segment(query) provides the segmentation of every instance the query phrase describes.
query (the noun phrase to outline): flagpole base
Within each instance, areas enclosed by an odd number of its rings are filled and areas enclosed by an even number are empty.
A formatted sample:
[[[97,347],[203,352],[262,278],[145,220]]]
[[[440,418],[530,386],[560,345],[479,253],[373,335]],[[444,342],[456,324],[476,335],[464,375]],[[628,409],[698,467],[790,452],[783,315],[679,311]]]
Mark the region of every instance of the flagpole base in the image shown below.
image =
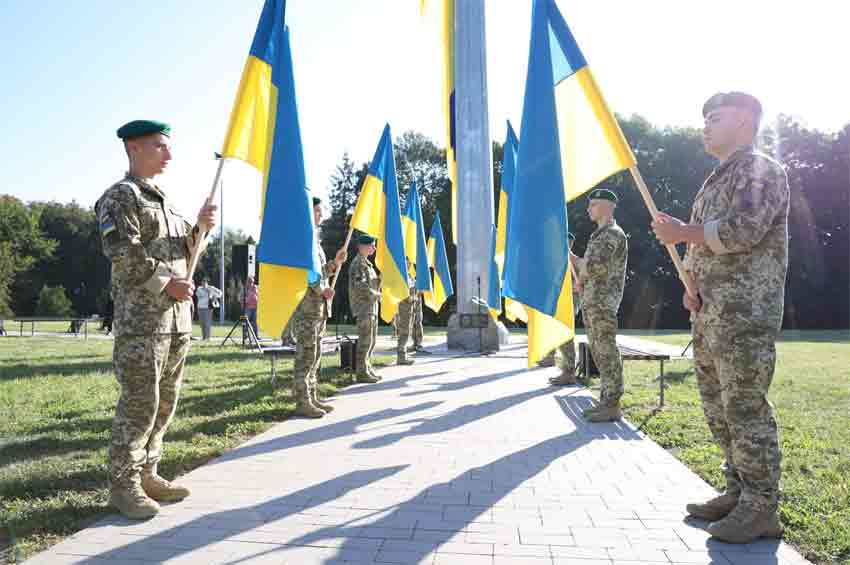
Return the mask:
[[[500,350],[500,346],[508,343],[509,333],[501,322],[497,322],[488,314],[480,314],[454,313],[449,317],[447,332],[447,347],[452,350],[476,351],[482,353],[496,352]]]

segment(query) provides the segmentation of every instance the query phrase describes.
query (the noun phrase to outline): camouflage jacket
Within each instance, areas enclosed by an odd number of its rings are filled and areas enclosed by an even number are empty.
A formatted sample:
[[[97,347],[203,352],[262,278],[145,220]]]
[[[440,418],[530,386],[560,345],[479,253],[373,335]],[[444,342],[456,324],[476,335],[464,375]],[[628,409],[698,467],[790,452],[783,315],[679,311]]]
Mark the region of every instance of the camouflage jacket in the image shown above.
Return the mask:
[[[189,253],[197,231],[174,207],[158,187],[128,174],[120,181],[105,191],[95,206],[104,253],[111,262],[112,282],[111,292],[114,303],[114,331],[116,336],[129,335],[148,335],[168,333],[188,333],[192,331],[191,300],[177,302],[163,290],[171,278],[182,278],[186,276]]]
[[[322,271],[318,280],[310,285],[297,309],[296,314],[301,317],[312,319],[324,317],[328,317],[327,302],[322,295],[323,291],[329,288],[329,279],[336,270],[336,262],[327,260],[320,242],[317,239],[317,251]]]
[[[381,296],[380,288],[381,284],[379,276],[367,257],[357,254],[351,262],[349,268],[349,298],[352,314],[357,318],[378,314],[378,302]]]
[[[628,250],[628,245],[626,235],[616,222],[612,221],[613,223],[599,227],[591,234],[585,255],[585,267],[581,273],[581,279],[584,289],[582,296],[582,306],[584,310],[600,308],[610,311],[617,311],[623,296]]]
[[[712,172],[696,196],[690,222],[704,225],[705,244],[690,244],[684,264],[695,279],[703,302],[703,311],[710,315],[730,316],[763,324],[778,330],[781,324],[784,302],[784,288],[788,262],[788,220],[790,195],[786,173],[779,163],[749,147],[738,151]]]

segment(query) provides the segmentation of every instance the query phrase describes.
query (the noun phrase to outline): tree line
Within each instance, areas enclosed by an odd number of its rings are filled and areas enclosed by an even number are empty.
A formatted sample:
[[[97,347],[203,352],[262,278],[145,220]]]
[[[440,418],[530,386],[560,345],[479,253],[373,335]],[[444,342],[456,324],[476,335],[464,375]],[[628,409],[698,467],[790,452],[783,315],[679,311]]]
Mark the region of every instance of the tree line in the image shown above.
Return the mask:
[[[834,134],[810,129],[790,117],[782,116],[762,129],[758,148],[785,164],[791,189],[789,274],[786,287],[785,328],[850,328],[850,124]],[[0,318],[38,314],[104,314],[108,308],[109,264],[102,254],[93,208],[76,203],[24,202],[12,196],[0,196]],[[601,186],[615,190],[621,199],[615,216],[630,239],[626,289],[620,312],[621,328],[687,328],[688,318],[681,306],[682,288],[670,259],[649,228],[649,215],[627,172],[606,180]],[[659,209],[686,220],[697,190],[717,163],[703,151],[700,130],[692,128],[657,128],[639,115],[619,120]],[[446,170],[444,149],[420,133],[406,132],[394,140],[397,174],[403,202],[414,179],[420,192],[427,234],[438,210],[442,217],[453,279],[457,261],[450,233],[450,183]],[[327,207],[330,215],[322,226],[322,242],[329,257],[344,242],[349,220],[368,170],[368,163],[357,164],[345,153],[329,181]],[[196,282],[206,276],[214,286],[219,284],[221,245],[225,251],[227,317],[233,320],[240,312],[241,283],[232,275],[232,245],[253,242],[240,230],[225,230],[224,241],[215,233],[197,271]],[[569,228],[577,237],[577,251],[582,254],[593,226],[586,214],[586,197],[568,204]],[[347,293],[347,266],[339,277],[332,321],[351,321]],[[498,215],[498,189],[501,179],[502,144],[493,142],[494,204]],[[452,297],[438,314],[425,309],[425,323],[443,326],[455,305]]]

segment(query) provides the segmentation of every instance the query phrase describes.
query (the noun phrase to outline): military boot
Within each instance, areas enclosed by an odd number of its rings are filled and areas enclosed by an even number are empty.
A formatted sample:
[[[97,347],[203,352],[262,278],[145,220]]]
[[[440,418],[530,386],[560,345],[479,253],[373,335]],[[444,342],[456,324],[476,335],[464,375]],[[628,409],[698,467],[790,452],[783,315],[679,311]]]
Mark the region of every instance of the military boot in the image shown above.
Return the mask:
[[[564,371],[557,377],[553,377],[549,379],[550,384],[557,386],[562,386],[573,385],[577,384],[576,375],[571,371]]]
[[[314,389],[310,391],[310,399],[313,405],[326,413],[330,413],[334,410],[334,406],[333,406],[320,400],[317,390]]]
[[[582,415],[584,418],[588,418],[592,414],[600,409],[600,405],[596,404],[598,405],[593,405],[587,408],[582,411]]]
[[[553,352],[539,361],[538,364],[539,367],[551,367],[555,366],[555,357]]]
[[[616,421],[623,417],[620,408],[619,403],[612,405],[602,405],[595,410],[591,412],[587,418],[589,422],[596,423],[611,422]]]
[[[686,505],[686,511],[691,516],[713,522],[720,520],[730,513],[738,503],[740,491],[732,491],[728,490],[723,493],[703,503],[691,503]]]
[[[775,508],[759,508],[740,499],[735,508],[724,518],[709,525],[707,529],[712,537],[724,542],[739,544],[749,543],[763,537],[778,539],[783,536],[783,528],[780,522]]]
[[[368,373],[359,373],[356,377],[356,383],[373,384],[378,382],[381,380],[376,376],[372,375]]]
[[[315,405],[308,399],[303,400],[305,401],[297,401],[294,413],[296,415],[314,419],[323,417],[326,413],[326,412]]]
[[[370,365],[367,370],[368,375],[374,379],[377,379],[376,382],[380,382],[382,379],[382,377],[376,373],[372,367]]]
[[[409,358],[406,354],[398,354],[397,357],[397,365],[402,365],[407,366],[412,365],[414,364],[414,360]]]
[[[142,488],[138,480],[126,485],[111,485],[109,495],[109,504],[115,508],[127,518],[137,520],[150,518],[159,513],[160,506],[157,502],[148,496]]]
[[[173,484],[157,474],[157,468],[154,464],[153,466],[143,468],[141,475],[141,486],[145,493],[152,499],[159,502],[173,502],[182,500],[191,494],[189,489],[183,486]]]

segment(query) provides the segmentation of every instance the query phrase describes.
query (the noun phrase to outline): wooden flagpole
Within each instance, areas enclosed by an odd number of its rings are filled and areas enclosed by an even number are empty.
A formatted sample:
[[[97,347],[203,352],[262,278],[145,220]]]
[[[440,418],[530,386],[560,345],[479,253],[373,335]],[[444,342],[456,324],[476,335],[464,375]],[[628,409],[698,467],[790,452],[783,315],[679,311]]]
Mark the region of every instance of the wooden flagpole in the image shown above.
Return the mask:
[[[676,269],[680,279],[683,283],[688,293],[693,297],[697,297],[697,289],[693,287],[692,280],[685,270],[684,265],[676,247],[672,244],[664,245],[668,251]],[[640,172],[635,164],[629,170],[637,186],[647,208],[652,216],[653,220],[657,219],[659,212]]]
[[[194,245],[191,251],[187,272],[187,280],[192,280],[195,271],[201,254],[205,248],[206,239],[209,232],[205,231],[195,237]],[[219,161],[210,193],[205,202],[207,204],[214,202],[219,186],[225,159],[223,156]]]

